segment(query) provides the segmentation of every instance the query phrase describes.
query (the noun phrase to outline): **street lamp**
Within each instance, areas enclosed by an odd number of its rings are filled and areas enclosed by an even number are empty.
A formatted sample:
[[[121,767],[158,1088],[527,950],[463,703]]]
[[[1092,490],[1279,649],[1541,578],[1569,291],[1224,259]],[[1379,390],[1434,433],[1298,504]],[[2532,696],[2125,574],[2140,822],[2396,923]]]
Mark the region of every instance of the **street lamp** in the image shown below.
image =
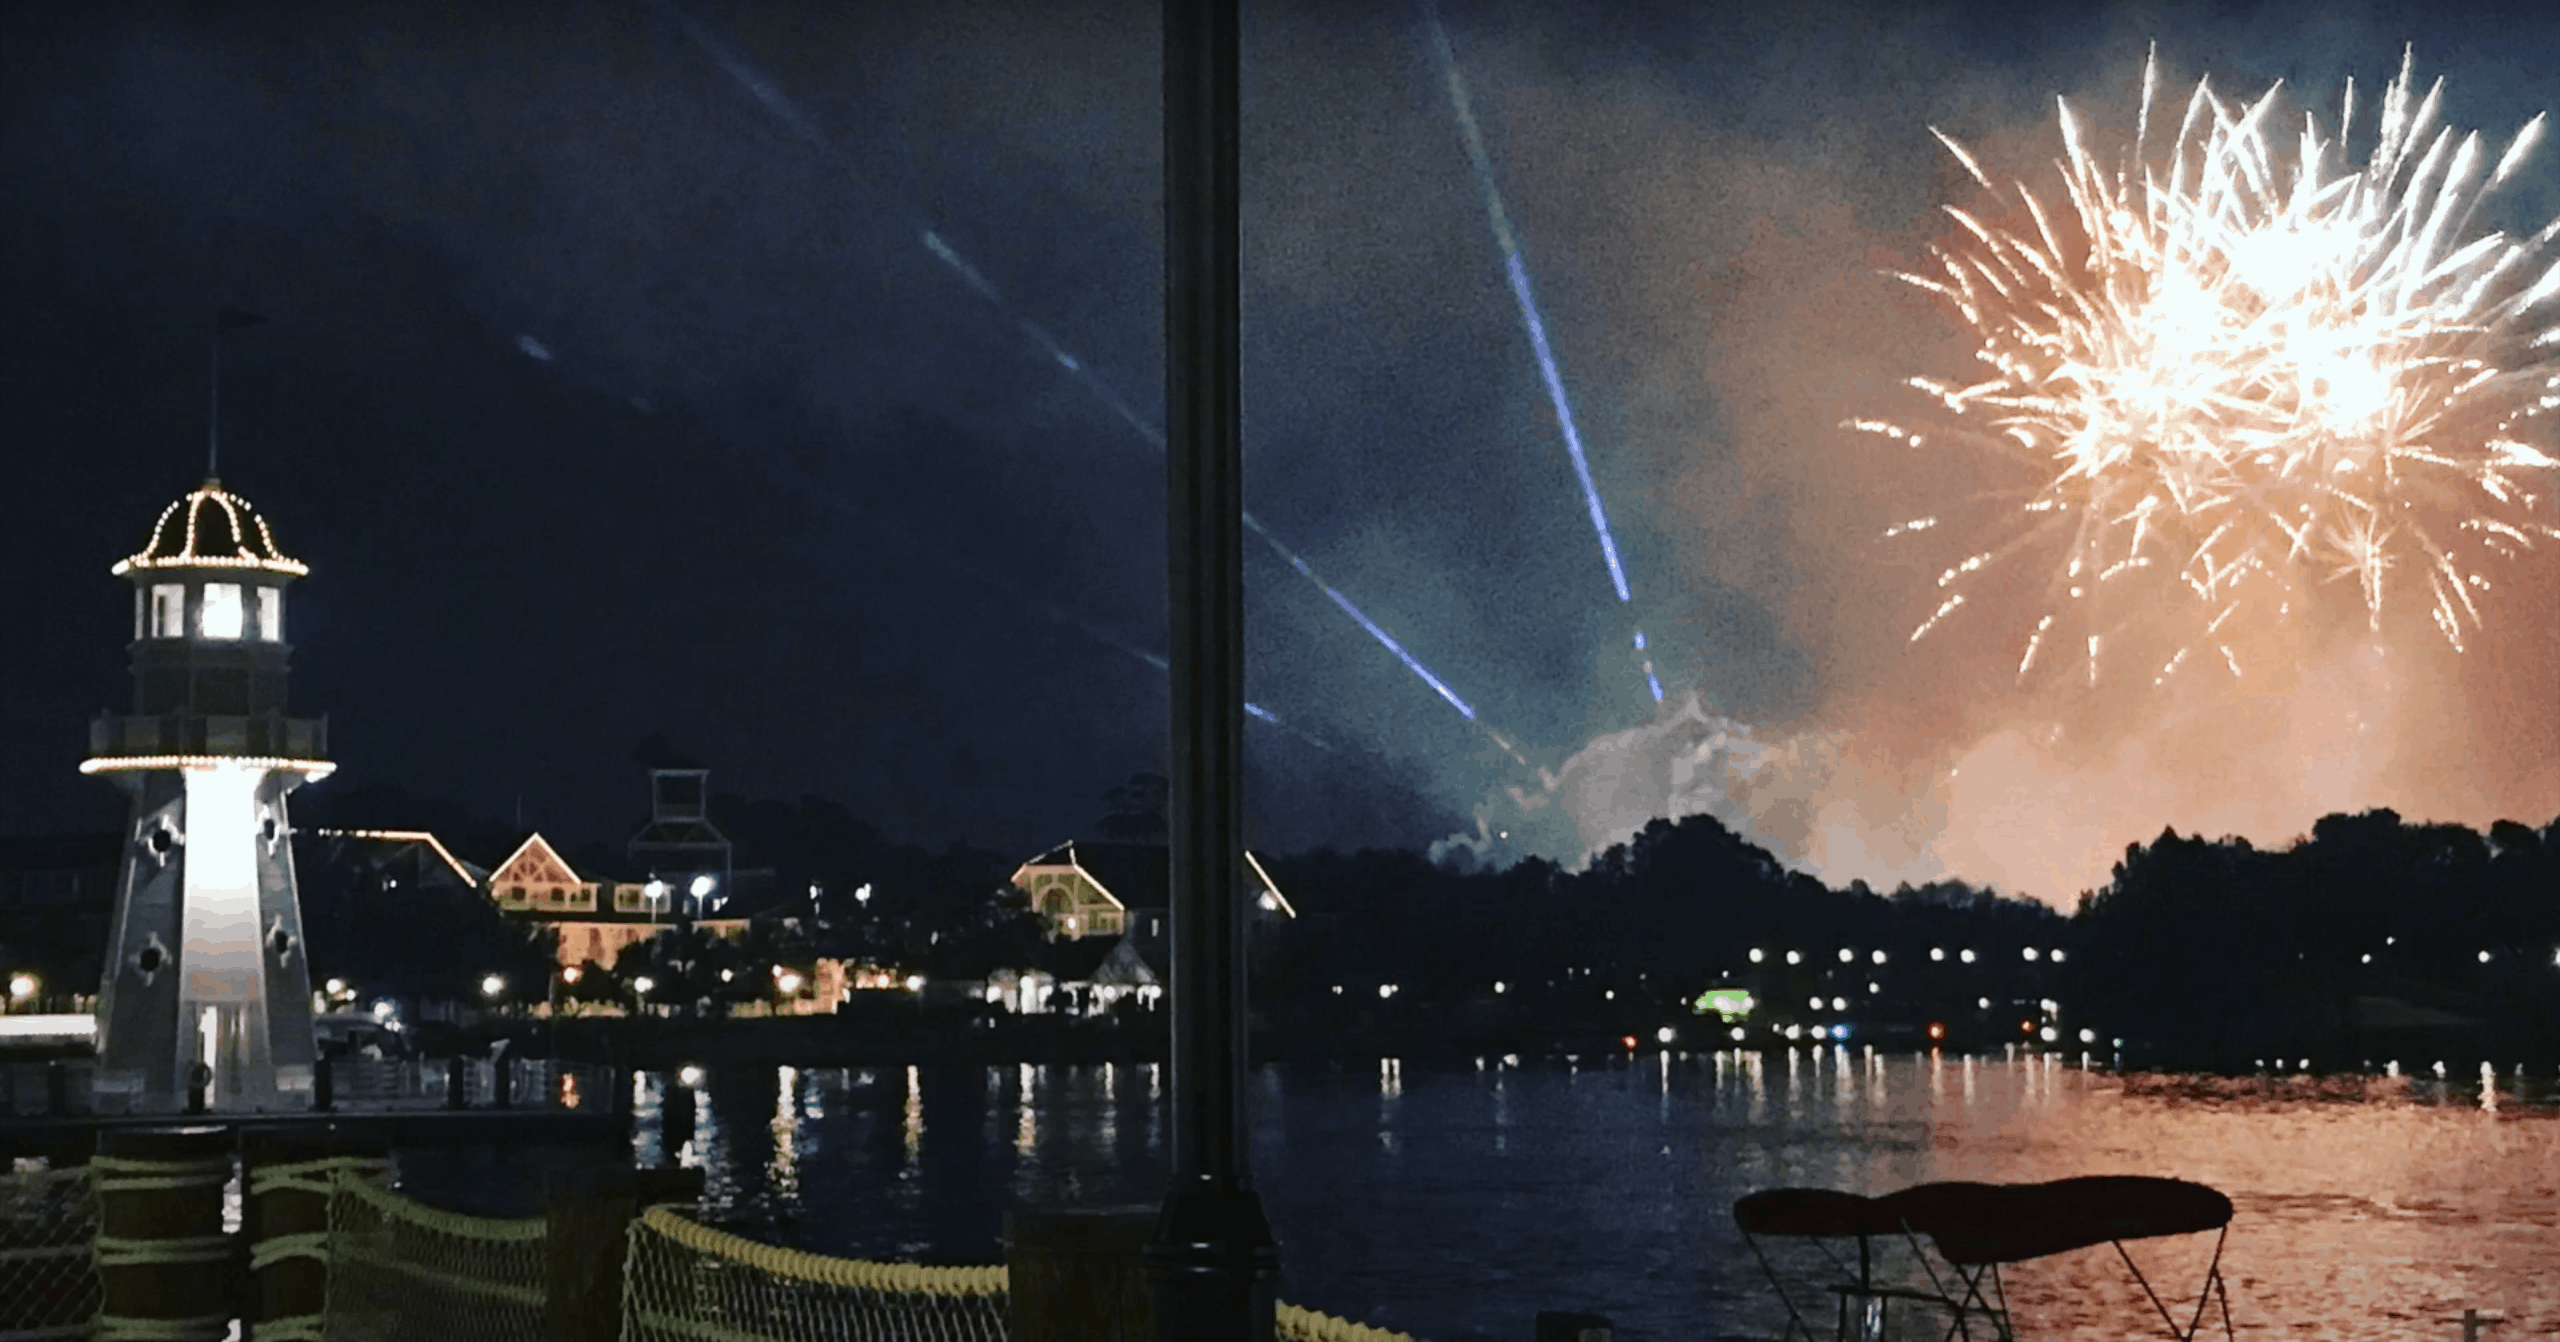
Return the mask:
[[[494,972],[483,977],[479,984],[483,996],[495,1000],[505,991],[505,979]]]
[[[8,984],[9,996],[13,1005],[24,1002],[35,995],[40,985],[36,977],[27,973],[18,973],[11,977]]]

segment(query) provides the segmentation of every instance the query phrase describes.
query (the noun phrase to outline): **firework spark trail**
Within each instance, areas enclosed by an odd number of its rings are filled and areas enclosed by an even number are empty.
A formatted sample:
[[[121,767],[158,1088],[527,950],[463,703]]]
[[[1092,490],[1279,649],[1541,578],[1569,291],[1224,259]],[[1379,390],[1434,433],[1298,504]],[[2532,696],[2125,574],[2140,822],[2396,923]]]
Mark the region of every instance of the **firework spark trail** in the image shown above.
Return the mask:
[[[1453,49],[1435,5],[1425,4],[1425,14],[1464,145],[1487,207],[1491,230],[1503,255],[1506,274],[1537,362],[1618,599],[1623,603],[1631,602],[1631,591],[1542,319],[1534,301],[1523,253],[1512,229]],[[1649,689],[1658,704],[1665,696],[1649,657],[1640,657]],[[1647,648],[1644,634],[1638,629],[1633,644],[1640,655]]]
[[[919,238],[928,252],[1016,325],[1047,356],[1076,379],[1125,424],[1159,452],[1167,447],[1164,431],[1138,413],[1042,327],[1016,311],[997,288],[951,246],[929,222],[920,221]],[[771,80],[670,0],[648,0],[650,4],[678,25],[690,41],[805,143],[833,161],[841,158],[836,145]],[[1327,583],[1295,552],[1247,510],[1240,518],[1244,525],[1294,570],[1306,578],[1414,674],[1470,722],[1477,722],[1476,710],[1337,589]],[[1249,709],[1275,722],[1267,713],[1248,705]],[[1487,729],[1498,743],[1509,744]]]
[[[2529,237],[2460,239],[2484,196],[2512,175],[2543,130],[2539,115],[2522,129],[2483,180],[2479,137],[2436,126],[2443,84],[2415,99],[2411,55],[2383,95],[2377,144],[2361,169],[2344,159],[2355,108],[2351,81],[2334,141],[2307,115],[2294,162],[2281,162],[2266,141],[2278,88],[2237,109],[2200,84],[2184,109],[2165,182],[2143,156],[2157,76],[2156,52],[2147,64],[2132,156],[2112,173],[2097,164],[2067,103],[2059,105],[2069,212],[2053,215],[2021,184],[2014,194],[2033,222],[2032,234],[1999,230],[1948,206],[1965,237],[1931,251],[1936,274],[1893,273],[1948,300],[1963,316],[1994,376],[1969,385],[1916,376],[1907,383],[1940,403],[1968,438],[2051,473],[2022,511],[2042,516],[2026,536],[1946,571],[1942,589],[2049,530],[2074,529],[2053,588],[2079,603],[2115,579],[2155,582],[2212,618],[2158,669],[2162,683],[2208,639],[2235,677],[2241,666],[2221,629],[2247,603],[2281,621],[2301,602],[2303,581],[2356,580],[2369,628],[2379,632],[2395,568],[2425,575],[2436,627],[2457,652],[2484,620],[2472,594],[2492,585],[2457,552],[2465,540],[2511,561],[2560,530],[2539,519],[2530,476],[2560,471],[2560,460],[2523,440],[2526,423],[2560,406],[2560,333],[2543,308],[2560,290],[2560,263],[2525,281],[2560,220]],[[1923,436],[1883,420],[1853,419],[1842,426],[1919,447]],[[1931,131],[2002,204],[2013,203],[1960,145]],[[2097,681],[2102,622],[2086,614],[2090,683]],[[2045,612],[2018,667],[2026,675],[2056,618]],[[1915,642],[1965,602],[1955,592],[1912,634]],[[1893,527],[1888,538],[1936,525],[1927,517]]]

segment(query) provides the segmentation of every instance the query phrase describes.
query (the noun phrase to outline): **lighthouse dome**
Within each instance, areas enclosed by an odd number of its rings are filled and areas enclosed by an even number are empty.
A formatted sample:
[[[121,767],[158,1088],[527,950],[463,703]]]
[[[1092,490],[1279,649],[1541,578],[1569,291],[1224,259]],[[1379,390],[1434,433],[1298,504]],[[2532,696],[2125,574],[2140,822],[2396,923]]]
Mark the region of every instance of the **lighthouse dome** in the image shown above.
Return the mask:
[[[308,573],[305,565],[284,555],[275,543],[268,521],[248,501],[209,478],[204,484],[165,507],[141,551],[117,563],[112,572],[120,576],[137,569],[204,568],[245,568],[298,576]]]

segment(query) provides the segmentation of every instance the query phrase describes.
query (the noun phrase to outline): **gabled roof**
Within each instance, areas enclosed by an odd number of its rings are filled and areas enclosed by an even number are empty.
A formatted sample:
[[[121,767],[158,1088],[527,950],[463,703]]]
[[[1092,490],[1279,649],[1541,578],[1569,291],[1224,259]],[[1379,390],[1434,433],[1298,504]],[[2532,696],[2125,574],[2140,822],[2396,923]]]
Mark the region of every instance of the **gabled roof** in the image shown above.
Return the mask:
[[[1014,884],[1024,886],[1026,877],[1044,869],[1074,868],[1123,909],[1163,909],[1169,906],[1170,850],[1165,845],[1116,843],[1069,840],[1025,862],[1014,874]],[[1283,914],[1293,919],[1297,914],[1257,859],[1249,852],[1245,853],[1247,888],[1271,894]]]
[[[1092,937],[1072,939],[1048,944],[1040,954],[1040,968],[1062,983],[1088,982],[1120,943],[1120,938]]]
[[[585,883],[560,854],[538,832],[526,836],[491,873],[489,881],[492,886],[526,884],[555,885],[559,884],[576,885]]]

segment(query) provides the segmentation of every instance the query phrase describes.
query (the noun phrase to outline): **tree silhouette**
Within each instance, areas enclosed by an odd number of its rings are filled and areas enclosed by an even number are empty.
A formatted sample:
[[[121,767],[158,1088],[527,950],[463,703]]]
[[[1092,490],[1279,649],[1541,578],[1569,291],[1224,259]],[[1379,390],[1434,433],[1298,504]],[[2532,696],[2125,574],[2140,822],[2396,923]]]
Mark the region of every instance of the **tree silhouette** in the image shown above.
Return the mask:
[[[1138,772],[1106,794],[1104,800],[1110,810],[1096,824],[1096,837],[1111,842],[1159,844],[1169,842],[1169,779],[1153,772]]]

